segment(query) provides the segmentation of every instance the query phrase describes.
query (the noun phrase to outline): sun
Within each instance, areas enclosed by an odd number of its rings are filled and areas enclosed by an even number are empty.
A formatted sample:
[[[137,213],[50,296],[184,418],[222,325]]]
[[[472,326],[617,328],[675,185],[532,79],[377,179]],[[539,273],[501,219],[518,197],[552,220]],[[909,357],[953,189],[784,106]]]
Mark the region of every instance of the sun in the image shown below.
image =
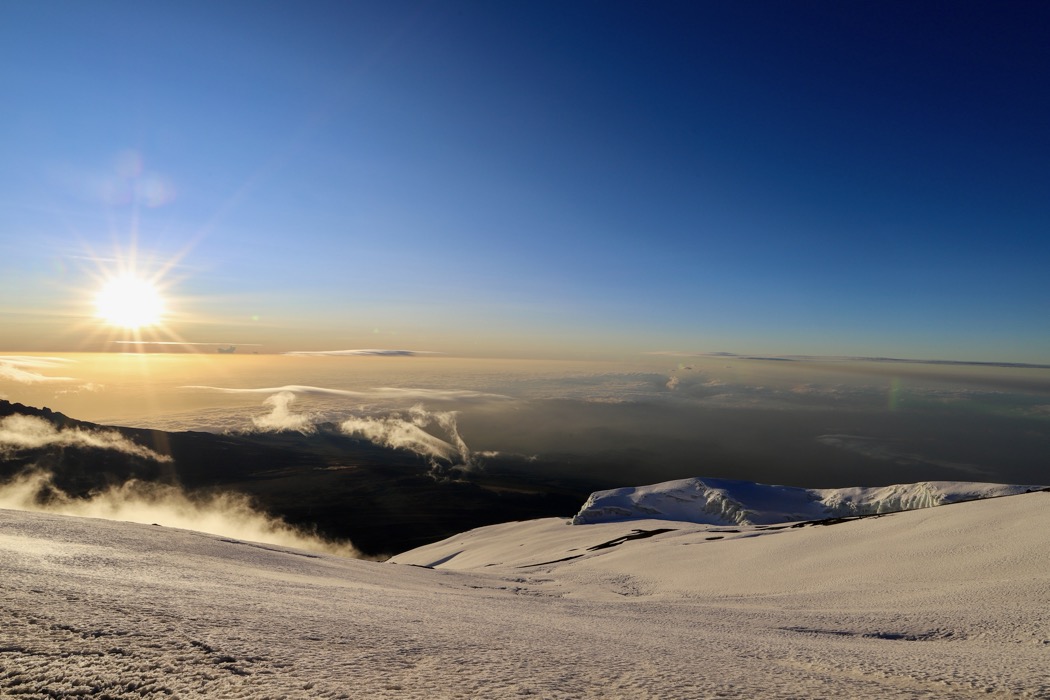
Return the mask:
[[[153,283],[140,277],[125,274],[106,281],[95,297],[96,315],[110,325],[133,330],[160,324],[164,312],[164,303],[160,293]]]

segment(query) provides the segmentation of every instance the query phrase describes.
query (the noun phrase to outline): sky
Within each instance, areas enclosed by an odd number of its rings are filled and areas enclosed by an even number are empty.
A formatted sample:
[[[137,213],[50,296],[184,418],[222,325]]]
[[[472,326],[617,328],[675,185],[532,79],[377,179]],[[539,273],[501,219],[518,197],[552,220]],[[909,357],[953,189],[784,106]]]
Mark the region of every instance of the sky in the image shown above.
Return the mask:
[[[133,332],[99,319],[93,300],[107,281],[131,270],[158,286],[164,309],[160,322],[137,331],[143,339],[231,345],[260,352],[404,347],[469,357],[628,357],[655,351],[878,356],[1049,363],[1050,137],[1045,115],[1050,112],[1050,6],[1040,2],[332,2],[43,2],[0,6],[0,350],[9,351],[115,350]]]

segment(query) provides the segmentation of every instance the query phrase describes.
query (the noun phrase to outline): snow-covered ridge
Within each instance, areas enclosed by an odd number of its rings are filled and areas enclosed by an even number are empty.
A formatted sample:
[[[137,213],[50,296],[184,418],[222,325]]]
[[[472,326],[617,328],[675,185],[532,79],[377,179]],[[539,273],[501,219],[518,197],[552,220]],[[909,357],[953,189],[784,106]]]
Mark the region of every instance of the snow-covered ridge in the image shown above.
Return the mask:
[[[593,492],[572,521],[575,525],[639,519],[660,519],[715,525],[756,525],[905,511],[970,500],[1020,494],[1045,488],[1037,485],[1016,485],[973,482],[933,481],[877,487],[852,487],[833,489],[818,489],[762,484],[746,481],[712,478],[690,478],[643,486]]]

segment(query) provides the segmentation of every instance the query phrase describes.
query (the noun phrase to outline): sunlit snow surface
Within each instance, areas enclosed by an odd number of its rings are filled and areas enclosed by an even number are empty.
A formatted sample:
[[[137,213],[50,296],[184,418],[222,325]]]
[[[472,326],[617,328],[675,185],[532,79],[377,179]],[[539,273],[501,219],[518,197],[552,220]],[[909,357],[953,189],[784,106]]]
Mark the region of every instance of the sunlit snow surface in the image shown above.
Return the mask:
[[[1050,697],[1050,494],[1041,492],[854,520],[828,526],[731,528],[655,520],[575,526],[558,519],[511,523],[471,531],[380,564],[305,553],[168,528],[0,510],[0,696],[95,696],[438,698],[803,698],[896,697],[900,698]]]
[[[650,485],[599,491],[592,494],[573,519],[574,525],[644,518],[685,521],[715,525],[757,525],[885,513],[924,508],[969,500],[1019,494],[1044,487],[1036,485],[993,484],[976,482],[936,481],[873,487],[854,487],[831,489],[813,489],[704,477],[677,480]]]

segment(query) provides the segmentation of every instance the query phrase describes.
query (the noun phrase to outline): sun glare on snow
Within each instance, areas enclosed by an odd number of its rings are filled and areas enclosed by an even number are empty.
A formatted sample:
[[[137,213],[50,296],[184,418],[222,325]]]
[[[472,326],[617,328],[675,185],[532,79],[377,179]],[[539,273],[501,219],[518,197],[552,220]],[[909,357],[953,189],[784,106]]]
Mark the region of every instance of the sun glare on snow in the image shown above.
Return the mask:
[[[97,294],[95,301],[98,317],[111,325],[129,329],[135,329],[158,324],[164,312],[164,305],[160,294],[154,284],[141,278],[129,275],[125,275],[108,280]]]

